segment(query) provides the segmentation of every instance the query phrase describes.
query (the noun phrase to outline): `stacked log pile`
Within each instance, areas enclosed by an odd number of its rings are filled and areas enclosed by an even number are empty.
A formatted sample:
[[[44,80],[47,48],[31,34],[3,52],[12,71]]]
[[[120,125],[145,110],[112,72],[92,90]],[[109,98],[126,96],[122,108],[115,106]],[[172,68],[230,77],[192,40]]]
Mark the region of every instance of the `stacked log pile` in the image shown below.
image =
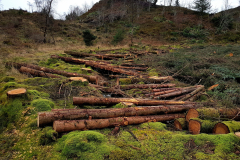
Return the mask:
[[[234,121],[235,120],[239,120],[240,118],[239,112],[240,108],[234,109],[215,109],[211,108],[211,109],[200,108],[200,111],[214,111],[215,115],[219,115],[218,120],[214,120],[214,117],[203,117],[204,115],[200,113],[199,113],[196,109],[193,108],[189,109],[185,119],[179,118],[180,119],[175,119],[174,124],[175,127],[179,130],[188,129],[191,134],[209,133],[218,134],[223,134],[232,133],[240,131],[240,122]],[[221,120],[228,120],[226,121],[219,121]],[[212,113],[207,113],[210,114]],[[215,113],[220,113],[218,114]]]
[[[141,99],[119,98],[91,98],[73,97],[73,104],[84,105],[113,105],[117,104],[121,102],[131,102],[136,105],[144,105],[142,106],[123,108],[95,109],[55,109],[50,112],[38,112],[38,126],[42,127],[46,125],[53,124],[54,131],[61,132],[67,132],[75,130],[80,130],[97,129],[111,127],[131,125],[135,124],[139,124],[147,122],[157,122],[168,121],[180,118],[186,118],[184,113],[190,109],[196,108],[198,104],[189,102],[177,101],[165,101],[155,100]]]

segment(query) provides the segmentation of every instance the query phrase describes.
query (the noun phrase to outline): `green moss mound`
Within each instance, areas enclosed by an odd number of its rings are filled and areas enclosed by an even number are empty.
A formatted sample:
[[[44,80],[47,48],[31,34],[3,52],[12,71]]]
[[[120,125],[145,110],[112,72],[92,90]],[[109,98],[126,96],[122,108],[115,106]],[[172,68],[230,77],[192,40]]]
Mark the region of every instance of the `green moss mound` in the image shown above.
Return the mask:
[[[59,139],[56,147],[57,151],[61,151],[61,155],[68,158],[76,158],[84,160],[87,159],[97,160],[104,159],[104,157],[110,154],[110,147],[107,143],[107,141],[106,136],[100,133],[93,131],[75,131],[65,135],[60,139]]]
[[[146,129],[152,129],[162,131],[160,130],[165,130],[167,128],[166,124],[164,124],[160,122],[150,122],[148,123],[144,123],[140,125],[141,128]]]
[[[54,103],[52,101],[45,99],[35,99],[37,100],[33,100],[31,104],[31,105],[37,109],[35,110],[39,112],[40,111],[48,111],[52,109],[53,107],[54,109]]]
[[[56,141],[57,139],[58,133],[51,128],[53,127],[45,127],[42,131],[42,136],[41,134],[40,139],[39,141],[40,145],[44,145],[51,144],[51,143]]]
[[[15,80],[15,78],[13,77],[6,76],[8,77],[4,77],[0,79],[0,82],[14,82]]]

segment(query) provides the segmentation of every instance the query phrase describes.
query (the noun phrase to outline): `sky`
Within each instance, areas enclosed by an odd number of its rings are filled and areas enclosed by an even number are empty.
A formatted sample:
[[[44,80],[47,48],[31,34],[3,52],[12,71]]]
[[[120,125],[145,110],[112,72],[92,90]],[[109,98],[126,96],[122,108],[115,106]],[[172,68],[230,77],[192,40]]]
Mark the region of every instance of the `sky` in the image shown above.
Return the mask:
[[[56,0],[57,4],[56,2],[55,7],[54,5],[56,16],[55,18],[60,17],[60,15],[64,15],[64,13],[68,13],[69,9],[70,6],[73,5],[82,7],[84,4],[88,4],[90,6],[95,3],[100,1],[98,0]],[[5,10],[12,9],[12,8],[17,9],[21,8],[29,11],[29,7],[28,4],[30,3],[34,4],[34,0],[0,0],[1,7],[0,5],[1,10]],[[224,3],[225,0],[211,0],[212,7],[212,11],[215,12],[220,11],[223,9]],[[178,0],[180,1],[180,5],[185,7],[189,7],[189,5],[192,5],[194,0]],[[240,6],[240,0],[228,0],[229,6],[231,6],[233,8]],[[164,1],[169,1],[167,0],[158,0],[158,4],[164,4]],[[176,0],[171,0],[174,1]]]

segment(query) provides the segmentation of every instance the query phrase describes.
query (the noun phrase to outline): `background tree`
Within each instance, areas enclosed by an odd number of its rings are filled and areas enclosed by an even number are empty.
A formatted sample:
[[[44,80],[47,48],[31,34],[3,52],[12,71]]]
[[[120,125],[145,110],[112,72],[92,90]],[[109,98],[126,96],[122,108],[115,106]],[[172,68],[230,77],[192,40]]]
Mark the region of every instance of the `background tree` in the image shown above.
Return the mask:
[[[176,0],[175,2],[175,6],[180,7],[180,4],[179,0]]]
[[[1,10],[3,5],[1,4],[1,0],[0,1],[0,10]]]
[[[211,8],[211,1],[209,0],[194,0],[194,5],[193,9],[195,9],[201,13],[201,15],[206,12],[208,12]]]
[[[66,20],[77,20],[79,16],[80,16],[84,13],[82,9],[78,6],[72,6],[72,4],[69,8],[69,12],[65,17]]]

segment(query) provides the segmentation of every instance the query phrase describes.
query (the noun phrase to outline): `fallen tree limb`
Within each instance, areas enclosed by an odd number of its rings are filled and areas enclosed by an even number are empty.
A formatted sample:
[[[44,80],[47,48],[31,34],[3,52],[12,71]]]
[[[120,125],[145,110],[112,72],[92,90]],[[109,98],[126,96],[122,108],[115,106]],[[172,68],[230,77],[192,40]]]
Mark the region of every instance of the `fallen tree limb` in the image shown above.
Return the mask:
[[[173,101],[159,100],[143,99],[125,98],[106,98],[90,97],[92,98],[86,97],[88,98],[82,97],[73,97],[73,104],[76,105],[113,105],[117,104],[121,102],[128,102],[133,103],[136,105],[148,106],[161,105],[175,105],[192,104],[196,104],[196,103],[180,101]]]
[[[55,55],[52,55],[51,58],[61,59],[62,60],[66,62],[71,62],[81,64],[85,64],[85,65],[101,69],[109,71],[116,73],[124,74],[129,75],[140,77],[141,75],[137,73],[132,71],[128,71],[123,69],[117,68],[111,65],[107,65],[107,64],[102,65],[94,61],[85,60],[81,59],[72,58],[68,57],[63,57]]]
[[[127,63],[123,63],[122,65],[121,63],[121,66],[132,67],[143,67],[148,68],[149,66],[148,65],[140,64]]]
[[[204,90],[204,86],[200,86],[192,92],[186,95],[184,98],[180,99],[181,100],[183,101],[188,99],[192,97],[198,93],[199,92],[203,90]]]
[[[126,55],[114,54],[116,55],[111,54],[113,55],[109,54],[90,54],[78,52],[70,51],[64,51],[65,53],[72,56],[81,57],[95,57],[99,59],[104,59],[109,60],[116,59],[117,61],[117,58],[122,58],[126,57]]]
[[[7,62],[6,65],[9,66],[13,66],[18,69],[19,69],[23,66],[29,68],[41,71],[48,73],[51,73],[61,75],[67,77],[81,77],[85,78],[91,82],[97,83],[96,82],[98,78],[97,76],[89,76],[87,75],[74,73],[63,71],[53,69],[45,68],[47,67],[42,67],[35,65],[23,63]]]
[[[139,77],[123,78],[120,79],[120,82],[124,84],[124,82],[128,82],[130,85],[130,83],[133,84],[141,82],[148,83],[160,83],[169,81],[174,80],[172,76],[162,77],[153,77],[143,76],[139,76]]]
[[[154,99],[161,99],[171,97],[180,95],[194,91],[197,87],[198,89],[198,86],[193,86],[191,87],[187,87],[182,89],[178,91],[172,92],[167,94],[161,95],[157,97],[154,97]]]
[[[42,71],[37,70],[25,67],[22,66],[19,70],[21,73],[29,74],[39,77],[54,78],[63,78],[61,77],[53,74],[47,73],[46,73]]]
[[[98,129],[110,127],[121,126],[125,126],[130,125],[139,124],[147,122],[158,122],[172,120],[178,118],[182,118],[186,116],[183,114],[171,114],[167,115],[163,115],[145,116],[125,117],[121,117],[105,119],[82,120],[65,120],[59,121],[61,120],[55,121],[54,120],[53,127],[56,132],[67,132],[77,130],[81,130]]]
[[[130,90],[136,88],[141,89],[156,88],[164,88],[173,87],[176,85],[174,84],[134,84],[130,85],[120,85],[120,89],[123,90]]]
[[[38,127],[53,123],[53,121],[58,120],[60,120],[87,119],[90,115],[93,119],[108,118],[131,116],[138,116],[155,115],[159,114],[176,113],[186,111],[192,108],[194,108],[194,105],[172,105],[170,106],[164,106],[144,107],[140,107],[120,108],[100,109],[56,109],[51,111],[53,112],[39,112],[38,115]]]

